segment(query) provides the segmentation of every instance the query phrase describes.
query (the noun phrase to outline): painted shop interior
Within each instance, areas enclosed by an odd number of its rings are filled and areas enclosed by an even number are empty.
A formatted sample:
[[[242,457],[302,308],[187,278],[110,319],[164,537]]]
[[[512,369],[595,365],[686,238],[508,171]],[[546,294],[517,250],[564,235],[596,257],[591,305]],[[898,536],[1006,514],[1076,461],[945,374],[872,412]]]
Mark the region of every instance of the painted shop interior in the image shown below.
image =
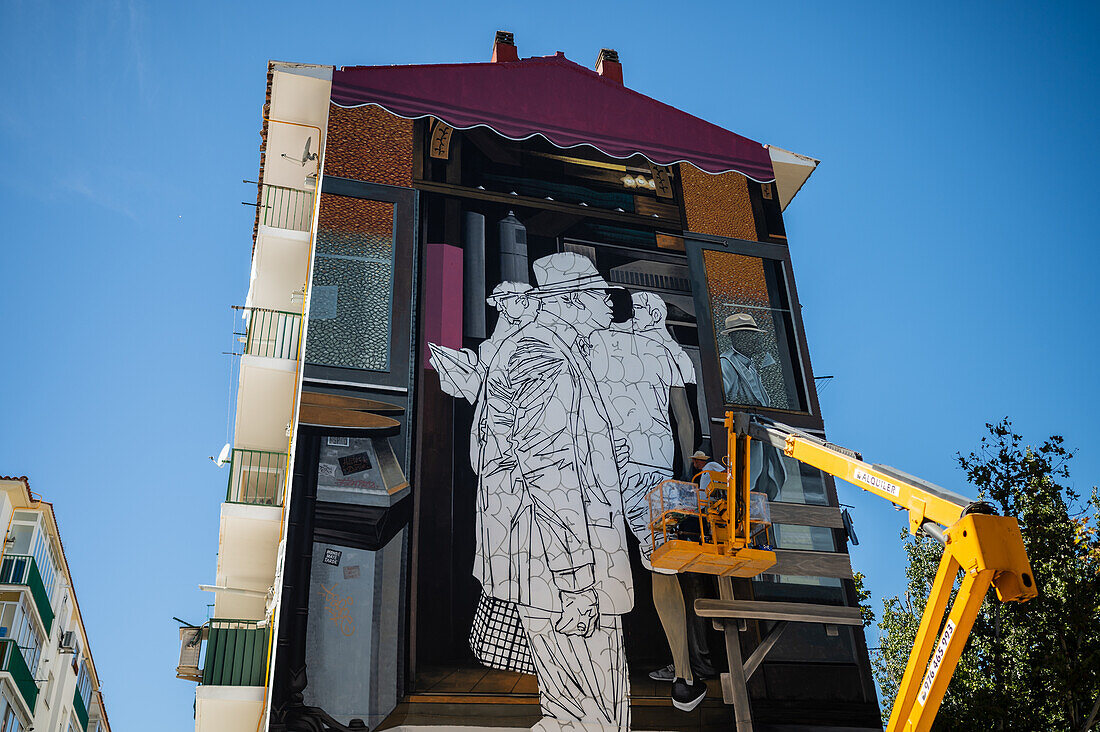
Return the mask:
[[[617,54],[602,49],[592,70],[558,54],[521,59],[511,34],[498,33],[488,62],[416,66],[341,67],[271,62],[265,83],[252,264],[246,296],[237,304],[239,357],[233,439],[220,458],[227,483],[208,621],[181,629],[180,677],[197,682],[195,714],[197,732],[252,730],[337,730],[448,726],[529,728],[541,719],[536,676],[479,664],[468,641],[482,590],[473,575],[478,478],[470,458],[475,405],[444,393],[427,344],[475,351],[497,328],[497,309],[486,302],[500,282],[536,283],[533,267],[542,257],[572,252],[590,260],[608,286],[654,293],[665,303],[669,334],[692,361],[696,384],[686,384],[695,448],[720,461],[725,451],[724,411],[745,404],[723,377],[735,322],[749,312],[759,350],[744,358],[759,376],[752,411],[820,435],[824,433],[782,214],[818,164],[811,158],[742,137],[628,89]],[[882,729],[863,628],[795,622],[747,679],[756,730]],[[737,598],[853,607],[857,604],[842,515],[832,478],[784,457],[755,476],[769,500],[778,563],[768,575],[733,581]],[[671,707],[668,685],[647,676],[671,660],[634,539],[630,541],[635,606],[621,618],[629,672],[632,729],[694,730],[734,728],[722,679],[709,680],[706,701],[686,714]],[[748,659],[772,624],[750,619],[740,624],[740,650]],[[724,635],[713,624],[705,630],[714,666],[725,671]],[[617,315],[631,303],[613,297]],[[675,466],[688,462],[677,443]]]
[[[0,557],[0,732],[30,732],[34,730],[58,730],[62,732],[110,732],[100,685],[52,505],[31,492],[28,478],[0,476],[0,524],[8,528]]]

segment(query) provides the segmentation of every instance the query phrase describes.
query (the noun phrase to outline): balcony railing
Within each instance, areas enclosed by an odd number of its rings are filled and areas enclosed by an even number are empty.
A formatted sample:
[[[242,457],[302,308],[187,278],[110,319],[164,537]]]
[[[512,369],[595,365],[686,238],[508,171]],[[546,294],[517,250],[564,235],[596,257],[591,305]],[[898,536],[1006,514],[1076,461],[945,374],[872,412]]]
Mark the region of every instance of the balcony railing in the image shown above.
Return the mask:
[[[245,449],[234,449],[232,454],[226,501],[230,503],[276,506],[282,505],[282,494],[287,468],[287,454]]]
[[[203,685],[263,686],[266,677],[267,639],[268,628],[259,628],[256,621],[215,619],[209,621],[209,626],[202,680]]]
[[[38,693],[38,689],[32,674],[27,666],[19,647],[13,639],[1,639],[0,644],[0,670],[11,674],[16,687],[33,715],[35,708]]]
[[[283,359],[297,360],[299,353],[299,338],[302,316],[297,313],[257,308],[250,308],[249,319],[244,349],[244,355]]]
[[[11,584],[24,585],[28,587],[42,621],[47,636],[51,633],[54,614],[50,600],[34,557],[27,555],[5,555],[0,566],[0,584]]]
[[[309,232],[311,227],[314,205],[314,195],[312,191],[304,191],[278,186],[262,185],[260,220],[266,226]]]

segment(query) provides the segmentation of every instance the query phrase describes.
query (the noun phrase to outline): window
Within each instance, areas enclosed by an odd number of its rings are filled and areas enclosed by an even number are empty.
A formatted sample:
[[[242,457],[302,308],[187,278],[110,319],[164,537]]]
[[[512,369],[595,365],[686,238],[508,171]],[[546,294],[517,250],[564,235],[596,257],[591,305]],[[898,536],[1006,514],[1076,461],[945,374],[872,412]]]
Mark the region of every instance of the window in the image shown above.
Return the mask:
[[[789,412],[808,412],[809,408],[796,331],[796,319],[789,296],[785,249],[777,246],[731,240],[728,245],[691,241],[689,259],[695,281],[694,293],[699,314],[700,345],[703,350],[705,376],[709,371],[708,402],[712,402],[712,416],[719,417],[725,408],[763,408]],[[724,405],[723,409],[715,410],[713,405]]]
[[[90,708],[91,679],[88,673],[86,660],[81,659],[79,666],[79,670],[77,680],[77,690],[84,704],[86,710]]]
[[[31,612],[27,604],[26,596],[21,593],[7,592],[0,594],[0,638],[11,638],[18,647],[28,668],[32,674],[36,673],[43,640],[39,635],[31,616]]]
[[[43,514],[35,511],[15,511],[11,526],[11,532],[16,540],[10,550],[11,555],[33,555],[47,594],[51,599],[58,568],[60,564],[46,528]]]
[[[8,704],[5,698],[4,703],[5,707],[0,725],[0,732],[22,732],[23,727],[13,708]]]

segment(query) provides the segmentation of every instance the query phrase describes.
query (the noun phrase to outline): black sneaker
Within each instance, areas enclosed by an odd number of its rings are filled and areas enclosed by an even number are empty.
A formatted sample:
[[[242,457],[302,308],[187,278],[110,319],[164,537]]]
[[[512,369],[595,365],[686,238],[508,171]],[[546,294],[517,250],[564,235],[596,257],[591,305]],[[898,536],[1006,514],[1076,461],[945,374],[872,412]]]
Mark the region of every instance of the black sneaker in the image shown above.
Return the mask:
[[[672,701],[674,706],[681,711],[689,712],[695,709],[705,698],[708,690],[707,685],[698,679],[689,685],[684,678],[678,678],[673,682],[672,691]]]

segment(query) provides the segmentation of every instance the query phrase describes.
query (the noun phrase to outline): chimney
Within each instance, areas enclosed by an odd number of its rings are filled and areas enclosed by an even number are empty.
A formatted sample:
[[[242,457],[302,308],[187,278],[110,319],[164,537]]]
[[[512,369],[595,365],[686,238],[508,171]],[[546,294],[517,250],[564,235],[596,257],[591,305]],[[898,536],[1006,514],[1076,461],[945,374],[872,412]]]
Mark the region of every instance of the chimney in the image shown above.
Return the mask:
[[[504,31],[497,31],[495,37],[493,48],[492,59],[492,63],[502,62],[519,61],[518,50],[515,45],[513,33]]]
[[[623,84],[623,77],[622,66],[619,60],[619,56],[615,50],[606,48],[601,48],[596,62],[595,69],[602,77],[619,84]]]

